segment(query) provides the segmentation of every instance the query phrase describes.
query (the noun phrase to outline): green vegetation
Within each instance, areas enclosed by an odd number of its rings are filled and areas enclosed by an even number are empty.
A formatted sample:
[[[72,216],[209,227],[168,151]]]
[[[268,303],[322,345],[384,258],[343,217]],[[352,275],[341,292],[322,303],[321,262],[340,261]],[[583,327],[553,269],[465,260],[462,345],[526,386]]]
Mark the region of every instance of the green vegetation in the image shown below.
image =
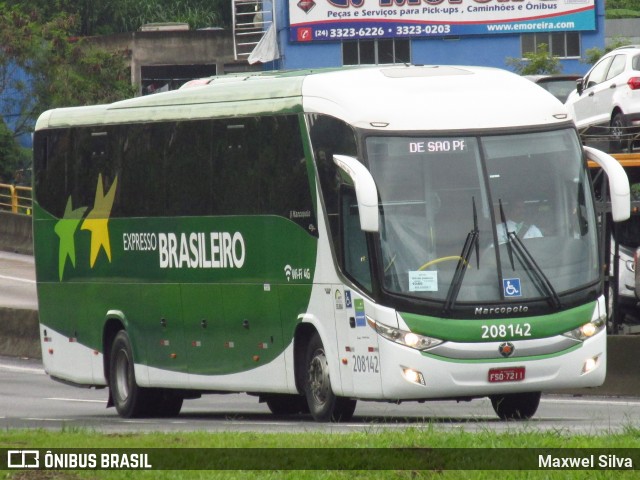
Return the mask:
[[[344,434],[308,433],[237,433],[233,432],[213,433],[204,432],[131,434],[102,434],[80,430],[59,431],[8,431],[0,433],[0,448],[32,448],[55,449],[60,448],[129,449],[133,452],[155,448],[207,449],[220,448],[240,449],[245,448],[275,448],[358,449],[373,448],[384,449],[379,452],[350,451],[333,461],[344,461],[346,454],[353,454],[357,465],[361,465],[362,455],[384,456],[387,448],[483,449],[489,456],[492,449],[498,453],[516,455],[528,448],[598,449],[594,453],[599,454],[598,450],[612,448],[631,449],[640,447],[640,430],[631,426],[622,433],[602,436],[570,435],[560,430],[548,432],[515,428],[511,431],[470,433],[464,430],[446,431],[432,426],[394,430],[373,424],[368,432]],[[156,470],[147,472],[110,471],[18,472],[5,473],[5,480],[100,478],[115,479],[144,478],[155,479],[212,478],[238,478],[261,479],[300,478],[301,472],[293,470],[265,471],[176,471]],[[332,471],[332,460],[327,458],[326,469],[303,472],[305,478],[333,479],[352,478],[383,478],[494,479],[509,472],[464,470],[424,471],[395,469],[382,471]],[[584,470],[570,470],[543,471],[529,470],[518,472],[517,478],[532,479],[554,479],[611,478],[612,471]],[[468,452],[443,451],[433,459],[445,459],[447,454],[452,454],[462,462],[454,465],[463,465]],[[636,478],[636,472],[616,471],[616,478]],[[250,463],[252,452],[235,452],[235,458],[246,454]],[[203,451],[203,455],[224,455],[220,452]],[[189,459],[189,451],[185,450],[184,456]],[[515,449],[501,452],[495,449]]]
[[[228,26],[231,22],[231,0],[55,0],[5,0],[8,6],[16,6],[26,12],[37,11],[46,18],[52,18],[57,15],[64,14],[76,19],[74,30],[74,35],[102,35],[114,33],[136,31],[142,24],[160,22],[179,22],[188,23],[192,29],[216,26]]]
[[[30,151],[20,148],[15,141],[13,134],[6,125],[1,116],[0,118],[0,183],[5,183],[11,181],[15,171],[21,168],[27,168],[30,164]]]
[[[636,18],[640,18],[640,6],[637,0],[606,0],[606,10],[605,14],[607,19]]]
[[[184,22],[195,28],[230,25],[231,19],[231,1],[225,0],[0,0],[0,114],[0,118],[8,119],[14,139],[31,132],[38,116],[44,111],[51,108],[107,103],[131,97],[138,90],[132,86],[126,51],[106,51],[92,47],[85,37],[95,35],[136,31],[143,24],[157,22]],[[25,167],[28,162],[6,135],[5,127],[0,125],[0,178],[8,182],[14,170]]]
[[[524,59],[508,57],[505,63],[509,66],[513,68],[515,72],[521,75],[552,74],[559,74],[562,70],[562,66],[558,58],[550,54],[547,44],[542,43],[537,46],[536,52],[529,52],[524,54]]]
[[[613,19],[634,18],[640,18],[640,11],[625,9],[619,9],[617,10],[608,10],[606,14],[606,19]]]
[[[595,47],[585,50],[585,58],[580,61],[586,64],[591,65],[595,64],[602,56],[611,51],[619,47],[627,45],[630,43],[628,39],[620,37],[614,37],[613,39],[605,49]]]
[[[130,72],[126,62],[126,52],[109,52],[95,48],[72,35],[76,24],[76,17],[63,14],[47,17],[37,10],[25,12],[17,8],[5,8],[0,11],[0,118],[12,119],[11,128],[14,139],[31,132],[38,116],[47,109],[64,106],[75,106],[111,102],[133,96],[135,89],[131,86]],[[29,166],[25,156],[8,135],[3,121],[0,127],[0,177],[10,182],[12,171]]]

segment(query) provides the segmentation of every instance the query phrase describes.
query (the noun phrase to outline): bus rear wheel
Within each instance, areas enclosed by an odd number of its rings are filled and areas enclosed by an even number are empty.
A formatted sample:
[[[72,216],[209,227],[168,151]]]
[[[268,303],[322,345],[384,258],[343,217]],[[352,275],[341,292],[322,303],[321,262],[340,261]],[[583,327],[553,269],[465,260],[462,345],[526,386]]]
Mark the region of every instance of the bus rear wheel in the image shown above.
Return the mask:
[[[526,420],[531,418],[536,412],[538,408],[541,396],[541,392],[528,392],[526,393],[521,393],[507,394],[491,396],[490,399],[494,410],[501,420]]]
[[[109,370],[109,386],[114,405],[119,415],[126,418],[136,417],[141,415],[143,411],[148,393],[145,389],[137,386],[135,377],[133,357],[130,339],[126,331],[122,330],[117,333],[112,345]]]
[[[306,365],[305,393],[310,413],[317,422],[332,422],[347,421],[351,419],[356,407],[356,400],[336,396],[331,387],[329,367],[324,347],[319,336],[316,332],[308,343],[305,367]]]
[[[178,415],[183,404],[183,397],[177,393],[170,390],[160,389],[150,389],[138,386],[136,382],[132,349],[129,337],[125,330],[120,330],[115,338],[112,345],[109,369],[109,388],[114,405],[119,415],[126,418],[149,416],[169,417]]]

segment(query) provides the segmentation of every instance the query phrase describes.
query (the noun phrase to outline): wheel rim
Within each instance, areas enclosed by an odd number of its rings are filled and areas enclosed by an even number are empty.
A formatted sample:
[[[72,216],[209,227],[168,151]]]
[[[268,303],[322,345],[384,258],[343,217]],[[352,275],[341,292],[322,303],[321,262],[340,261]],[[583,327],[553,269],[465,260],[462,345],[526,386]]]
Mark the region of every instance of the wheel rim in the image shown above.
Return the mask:
[[[611,127],[611,131],[612,135],[616,141],[621,141],[621,140],[623,136],[623,126],[621,121],[616,117],[612,122]]]
[[[129,396],[129,384],[130,380],[129,375],[129,371],[130,364],[128,355],[126,351],[120,350],[117,355],[115,369],[116,382],[115,380],[116,393],[121,401],[126,401]]]
[[[327,401],[329,394],[330,383],[326,357],[323,350],[317,350],[314,355],[310,363],[308,372],[310,389],[314,402],[318,405],[324,405]]]

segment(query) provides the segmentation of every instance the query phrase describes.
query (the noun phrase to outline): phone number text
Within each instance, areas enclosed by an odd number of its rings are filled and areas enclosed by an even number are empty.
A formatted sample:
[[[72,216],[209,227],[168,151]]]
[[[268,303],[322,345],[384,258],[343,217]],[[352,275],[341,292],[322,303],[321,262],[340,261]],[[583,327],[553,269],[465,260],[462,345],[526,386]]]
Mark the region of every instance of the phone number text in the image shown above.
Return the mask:
[[[410,36],[429,35],[445,35],[451,33],[451,25],[400,25],[393,27],[384,27],[338,28],[318,29],[314,31],[314,39],[344,39],[355,38],[378,37]]]
[[[447,34],[451,33],[451,26],[446,24],[441,24],[437,25],[423,25],[395,26],[395,35],[401,36],[424,35],[428,35]]]

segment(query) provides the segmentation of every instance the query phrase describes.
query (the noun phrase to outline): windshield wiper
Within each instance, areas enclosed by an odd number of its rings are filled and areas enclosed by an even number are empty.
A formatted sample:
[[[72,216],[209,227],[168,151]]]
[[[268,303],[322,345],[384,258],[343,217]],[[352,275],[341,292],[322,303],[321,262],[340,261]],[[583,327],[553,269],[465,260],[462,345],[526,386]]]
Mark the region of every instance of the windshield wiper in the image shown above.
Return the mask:
[[[465,242],[448,291],[444,307],[444,312],[448,313],[454,308],[469,262],[473,247],[475,246],[477,265],[478,270],[480,262],[479,253],[479,232],[476,206],[475,201],[475,197],[472,197],[472,203],[474,227],[467,235]]]
[[[526,269],[532,273],[539,290],[545,294],[549,304],[557,309],[561,308],[561,301],[556,291],[546,275],[537,263],[532,255],[515,231],[509,231],[501,201],[499,199],[500,212],[505,232],[507,248],[512,268],[515,272],[515,266],[513,258],[513,252],[514,248],[519,261],[524,265]]]
[[[515,270],[515,266],[513,258],[513,251],[509,237],[508,226],[501,199],[499,199],[499,207],[502,225],[504,229],[505,237],[505,241],[507,248],[509,258],[512,269]]]

